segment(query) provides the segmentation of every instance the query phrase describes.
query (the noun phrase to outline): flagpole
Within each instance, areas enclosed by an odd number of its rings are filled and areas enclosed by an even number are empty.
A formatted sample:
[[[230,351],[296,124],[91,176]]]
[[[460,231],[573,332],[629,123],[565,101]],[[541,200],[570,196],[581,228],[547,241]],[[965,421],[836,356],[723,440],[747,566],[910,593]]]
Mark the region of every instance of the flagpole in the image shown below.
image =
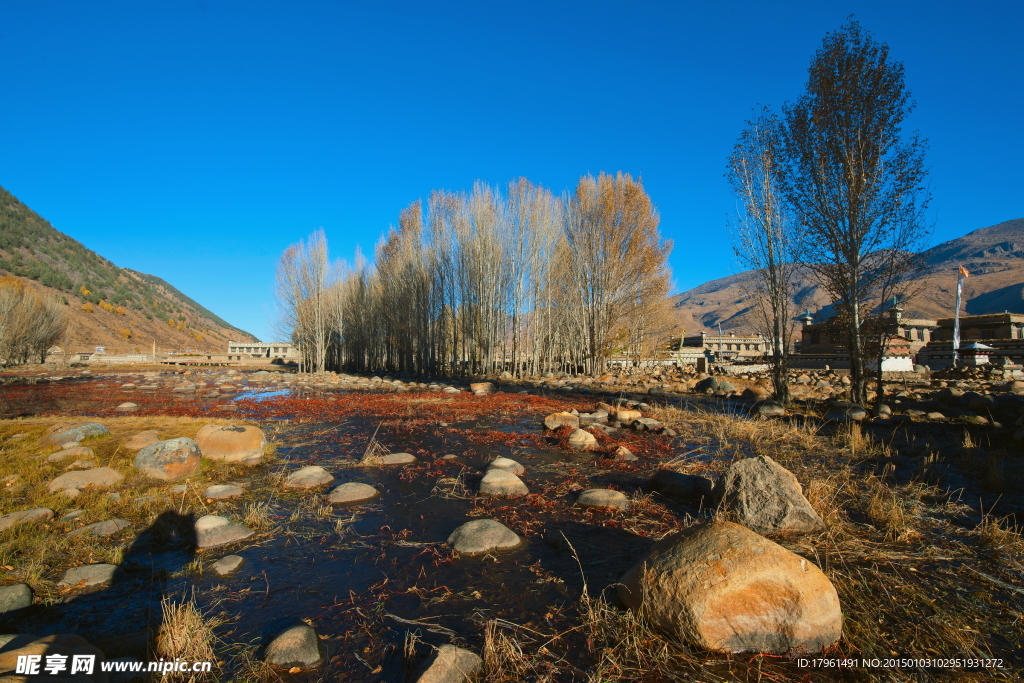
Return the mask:
[[[952,367],[957,367],[958,363],[958,349],[960,345],[960,311],[962,300],[962,295],[963,283],[969,272],[962,266],[959,266],[956,295],[956,305],[954,319]]]

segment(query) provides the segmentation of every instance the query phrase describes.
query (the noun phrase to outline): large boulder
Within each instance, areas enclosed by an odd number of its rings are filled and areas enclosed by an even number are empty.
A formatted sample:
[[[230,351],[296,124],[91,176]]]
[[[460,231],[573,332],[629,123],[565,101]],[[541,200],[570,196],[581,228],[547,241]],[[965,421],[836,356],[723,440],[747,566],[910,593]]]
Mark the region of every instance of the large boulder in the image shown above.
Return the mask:
[[[728,522],[715,522],[686,529],[655,544],[648,555],[622,577],[618,595],[628,608],[642,610],[657,626],[702,649],[724,652],[816,653],[836,643],[842,633],[842,612],[835,587],[816,565],[742,526]]]
[[[33,592],[30,586],[22,583],[0,587],[0,620],[19,613],[33,604]]]
[[[667,496],[683,500],[699,501],[703,499],[709,500],[712,498],[713,482],[705,477],[698,475],[685,474],[666,469],[660,469],[655,472],[649,483],[650,488]]]
[[[0,531],[1,531],[27,523],[46,521],[52,519],[55,514],[53,510],[46,508],[31,509],[13,512],[0,517]]]
[[[576,429],[569,435],[568,444],[571,449],[579,451],[592,449],[596,447],[598,442],[595,436],[586,430],[580,429]]]
[[[483,663],[482,659],[473,652],[448,644],[439,647],[431,657],[422,673],[416,679],[416,683],[466,683],[477,679],[477,675],[482,671]]]
[[[103,652],[78,635],[72,634],[61,634],[38,637],[34,635],[24,634],[23,635],[1,636],[5,641],[0,652],[0,681],[7,683],[20,683],[26,681],[46,681],[52,683],[107,683],[111,680],[109,674],[103,670],[103,664],[107,661]],[[92,674],[86,675],[80,672],[71,677],[70,673],[71,663],[77,657],[91,657],[93,663]],[[18,672],[19,658],[24,663],[27,657],[38,657],[38,675],[25,675]],[[53,660],[63,662],[66,668],[58,677],[46,675],[45,668],[51,657],[62,658]]]
[[[122,480],[123,475],[109,467],[102,467],[81,471],[71,471],[61,475],[50,482],[47,487],[49,492],[79,490],[90,487],[108,487]]]
[[[736,515],[739,522],[759,533],[772,533],[788,531],[809,532],[823,530],[824,524],[802,493],[802,488],[794,475],[771,458],[763,455],[735,461],[715,484],[713,495],[719,502],[719,509]]]
[[[283,484],[284,488],[289,489],[311,489],[330,484],[335,478],[322,467],[318,466],[306,466],[290,474],[285,480]]]
[[[480,496],[503,497],[527,495],[529,491],[524,482],[517,476],[505,470],[499,469],[489,469],[481,480],[479,491]]]
[[[545,427],[550,430],[556,430],[563,426],[569,426],[576,430],[579,426],[579,418],[571,413],[565,412],[559,412],[550,414],[544,418]]]
[[[170,481],[194,474],[199,470],[201,463],[201,452],[195,441],[186,437],[180,437],[155,443],[138,451],[134,461],[135,467],[144,474],[152,478]]]
[[[51,426],[40,440],[39,445],[46,447],[59,447],[67,443],[78,442],[90,437],[102,436],[109,434],[109,430],[102,424],[94,422],[74,422],[70,423],[64,422]]]
[[[194,526],[196,537],[196,548],[203,549],[217,547],[243,540],[252,536],[255,532],[247,527],[220,516],[214,515],[206,515],[195,521]]]
[[[470,555],[486,553],[493,550],[510,549],[518,546],[521,542],[520,537],[501,523],[491,519],[476,519],[459,526],[448,538],[447,543],[460,553]]]
[[[325,651],[319,637],[313,628],[305,624],[298,624],[287,629],[274,638],[268,645],[266,651],[266,661],[274,666],[290,669],[296,667],[312,669],[317,667],[325,661]]]
[[[254,426],[216,425],[205,425],[198,430],[195,439],[203,457],[213,460],[242,463],[248,465],[258,465],[262,460],[266,440],[262,430]]]

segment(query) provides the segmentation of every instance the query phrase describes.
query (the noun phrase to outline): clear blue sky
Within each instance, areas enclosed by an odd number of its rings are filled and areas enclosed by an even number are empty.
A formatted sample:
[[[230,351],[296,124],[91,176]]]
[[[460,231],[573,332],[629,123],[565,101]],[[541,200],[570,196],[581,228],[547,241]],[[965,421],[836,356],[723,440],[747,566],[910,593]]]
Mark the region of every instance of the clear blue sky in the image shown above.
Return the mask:
[[[746,118],[758,103],[776,105],[799,96],[811,58],[826,32],[840,28],[851,13],[902,61],[918,107],[910,126],[929,138],[935,243],[1024,214],[1024,53],[1020,47],[1024,5],[1020,0],[840,2],[668,1],[375,2],[36,0],[4,3],[0,19],[1,106],[0,184],[67,233],[117,264],[160,276],[229,321],[267,341],[272,335],[274,263],[284,247],[323,226],[335,256],[350,257],[357,244],[368,253],[402,208],[436,188],[468,189],[476,179],[499,184],[522,175],[560,192],[586,173],[625,171],[642,177],[661,213],[663,234],[677,243],[671,260],[678,292],[736,271],[725,223],[734,203],[723,177],[725,160]]]

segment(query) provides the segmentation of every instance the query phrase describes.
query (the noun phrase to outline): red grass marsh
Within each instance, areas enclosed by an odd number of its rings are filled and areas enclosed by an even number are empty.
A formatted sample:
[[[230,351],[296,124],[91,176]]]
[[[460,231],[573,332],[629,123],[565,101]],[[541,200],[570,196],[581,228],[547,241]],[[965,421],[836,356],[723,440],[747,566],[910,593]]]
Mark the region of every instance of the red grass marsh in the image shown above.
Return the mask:
[[[170,681],[415,681],[438,648],[448,643],[480,655],[479,681],[1018,681],[1024,666],[1024,542],[1020,541],[1022,451],[988,426],[905,424],[896,429],[823,425],[812,405],[783,419],[751,418],[741,402],[703,396],[555,391],[506,380],[491,393],[465,391],[466,383],[213,371],[139,373],[127,369],[99,374],[23,374],[0,388],[0,515],[45,510],[22,518],[0,517],[2,588],[28,585],[32,601],[2,614],[2,632],[10,634],[76,634],[111,658],[213,660],[212,673],[167,675]],[[678,496],[656,483],[660,469],[717,481],[734,463],[764,457],[790,472],[820,524],[811,530],[763,534],[773,543],[820,569],[834,588],[842,611],[841,636],[821,652],[735,652],[707,649],[646,609],[627,610],[619,596],[620,581],[662,538],[740,517],[704,496]],[[248,461],[201,457],[160,479],[139,468],[138,434],[152,431],[149,441],[194,440],[205,425],[261,429],[265,441]],[[477,553],[458,552],[448,540],[462,524],[484,519],[497,521],[520,539],[516,545]],[[297,624],[313,628],[315,662],[274,660],[274,638]],[[497,458],[510,459],[525,490],[511,496],[481,495],[483,477]],[[201,519],[220,517],[251,532],[235,541],[205,546]],[[633,429],[591,419],[604,405],[655,419],[662,429]],[[576,426],[544,427],[545,416],[573,410],[593,441],[583,450],[574,449]],[[54,488],[59,476],[105,469],[118,473],[114,482]],[[106,431],[54,444],[57,424],[99,423]],[[106,582],[69,582],[68,571],[93,564],[114,566]],[[343,484],[368,484],[374,494],[340,504],[334,491]],[[622,505],[586,506],[581,493],[605,490]]]

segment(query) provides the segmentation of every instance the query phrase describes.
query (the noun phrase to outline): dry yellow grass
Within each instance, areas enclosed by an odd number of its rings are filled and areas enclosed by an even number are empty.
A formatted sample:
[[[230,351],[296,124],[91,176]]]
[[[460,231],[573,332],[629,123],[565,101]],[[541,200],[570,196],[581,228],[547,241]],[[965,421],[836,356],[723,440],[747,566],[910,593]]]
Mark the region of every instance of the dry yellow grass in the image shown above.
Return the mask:
[[[94,450],[90,460],[99,466],[111,467],[125,475],[123,480],[106,489],[86,489],[76,498],[47,491],[47,483],[65,471],[68,462],[47,463],[45,456],[58,449],[39,447],[38,440],[53,423],[73,421],[89,421],[93,418],[35,418],[0,421],[0,482],[12,482],[0,491],[0,514],[35,508],[49,508],[56,513],[50,522],[24,524],[0,532],[0,566],[13,567],[4,574],[5,582],[27,582],[46,603],[58,601],[64,593],[58,590],[54,582],[68,567],[95,562],[119,563],[128,542],[152,523],[160,513],[168,509],[205,514],[211,510],[198,495],[206,486],[253,474],[251,470],[241,465],[204,461],[200,472],[173,483],[150,479],[134,471],[134,453],[123,448],[123,443],[140,431],[155,430],[161,439],[183,436],[193,437],[203,424],[240,423],[244,421],[152,416],[121,416],[95,419],[108,428],[110,434],[84,440],[81,444]],[[127,519],[132,526],[110,537],[79,536],[69,540],[67,533],[82,526],[113,518]],[[186,494],[172,495],[167,492],[170,486],[182,483],[188,486]],[[62,514],[81,509],[81,515],[72,521],[60,522]],[[22,438],[10,440],[14,434],[26,434]],[[141,496],[153,499],[136,502]]]

